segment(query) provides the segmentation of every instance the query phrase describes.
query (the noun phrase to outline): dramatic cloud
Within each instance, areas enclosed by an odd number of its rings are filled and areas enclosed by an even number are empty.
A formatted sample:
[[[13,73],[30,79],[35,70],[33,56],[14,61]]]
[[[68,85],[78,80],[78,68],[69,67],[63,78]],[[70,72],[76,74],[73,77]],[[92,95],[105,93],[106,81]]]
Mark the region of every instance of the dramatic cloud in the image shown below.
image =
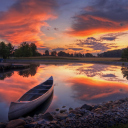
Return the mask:
[[[128,10],[128,1],[126,0],[121,1],[119,0],[113,0],[115,1],[109,0],[95,0],[92,2],[91,0],[91,5],[84,8],[79,14],[74,16],[73,19],[74,19],[73,21],[72,28],[66,33],[72,36],[82,37],[86,37],[92,35],[107,33],[116,32],[120,32],[127,31],[128,29],[128,16],[127,18]]]
[[[114,37],[102,37],[101,39],[109,41],[112,41],[116,39],[116,37],[112,36]]]
[[[40,30],[42,26],[48,26],[48,25],[45,21],[49,19],[54,19],[57,17],[55,13],[55,9],[57,6],[55,0],[19,0],[11,6],[6,12],[0,12],[0,38],[16,44],[16,43],[20,43],[24,41],[31,42],[37,42],[40,46],[42,43],[42,38],[44,34],[41,30]]]
[[[82,47],[85,46],[89,48],[92,48],[94,50],[106,51],[112,48],[116,48],[118,47],[114,45],[116,44],[102,43],[102,40],[98,40],[93,37],[88,37],[85,41],[83,40],[76,40],[78,41],[77,45]]]
[[[62,51],[67,49],[64,48],[55,48],[51,50],[55,51]]]
[[[50,48],[49,47],[45,47],[41,46],[42,47],[37,48],[39,52],[43,54],[46,50],[50,51]]]
[[[122,33],[113,33],[107,34],[101,37],[100,39],[102,40],[111,41],[115,41],[118,37],[123,35],[128,34],[128,33],[120,32]]]
[[[75,51],[83,50],[83,48],[67,48]]]

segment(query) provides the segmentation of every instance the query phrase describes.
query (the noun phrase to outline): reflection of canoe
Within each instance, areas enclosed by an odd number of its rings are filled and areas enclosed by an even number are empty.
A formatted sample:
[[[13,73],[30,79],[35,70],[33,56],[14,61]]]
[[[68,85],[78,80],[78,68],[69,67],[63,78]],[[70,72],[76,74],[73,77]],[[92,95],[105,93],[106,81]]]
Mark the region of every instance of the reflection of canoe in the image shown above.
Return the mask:
[[[38,85],[27,92],[16,102],[11,102],[8,115],[9,119],[10,120],[18,118],[28,113],[37,107],[41,104],[50,96],[53,91],[53,86],[54,88],[53,81],[53,77],[51,76],[50,78],[43,83],[42,83],[39,85]]]

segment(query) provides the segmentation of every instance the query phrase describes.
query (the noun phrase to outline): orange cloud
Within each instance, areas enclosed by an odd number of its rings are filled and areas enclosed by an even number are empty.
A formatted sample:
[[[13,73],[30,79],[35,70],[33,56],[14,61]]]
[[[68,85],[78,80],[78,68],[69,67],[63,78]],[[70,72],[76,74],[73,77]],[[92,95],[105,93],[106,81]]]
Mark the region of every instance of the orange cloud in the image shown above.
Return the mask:
[[[127,0],[122,1],[124,2],[110,1],[112,2],[106,1],[102,2],[98,0],[96,0],[94,5],[92,1],[92,3],[90,3],[90,5],[85,7],[82,11],[78,12],[78,15],[76,15],[73,17],[73,21],[72,24],[71,29],[66,31],[66,35],[67,34],[74,37],[81,37],[81,38],[95,35],[100,34],[123,32],[128,30],[128,20],[127,15],[128,11],[127,7],[128,3]],[[115,2],[116,2],[116,6],[115,3]]]
[[[42,45],[43,41],[41,36],[46,35],[41,31],[41,27],[44,26],[48,26],[48,25],[45,21],[49,19],[54,19],[58,16],[55,13],[55,7],[57,7],[55,0],[28,0],[26,1],[22,0],[18,0],[15,4],[10,7],[8,11],[4,12],[0,12],[0,30],[1,28],[0,34],[0,38],[16,44],[19,43],[26,41],[27,42],[35,42],[39,44],[37,45]]]
[[[76,24],[76,28],[75,26],[73,30],[73,28],[68,31],[66,31],[66,35],[67,34],[71,36],[78,37],[86,38],[84,37],[92,36],[100,34],[112,33],[116,32],[115,33],[127,31],[128,29],[128,25],[125,23],[121,25],[121,23],[120,22],[116,22],[108,19],[107,18],[103,18],[89,15],[87,16],[78,16],[78,18],[79,18],[83,21],[81,22],[83,23],[79,22],[75,24],[74,23],[74,27]],[[83,29],[82,27],[83,24]]]

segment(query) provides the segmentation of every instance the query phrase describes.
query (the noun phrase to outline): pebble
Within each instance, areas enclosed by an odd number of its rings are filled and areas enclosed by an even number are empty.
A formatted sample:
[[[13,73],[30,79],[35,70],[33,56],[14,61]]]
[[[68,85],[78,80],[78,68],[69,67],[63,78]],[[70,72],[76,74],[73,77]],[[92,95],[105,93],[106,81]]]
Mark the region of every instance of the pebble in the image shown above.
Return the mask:
[[[53,116],[48,112],[43,115],[43,119],[50,121],[54,120],[53,119]]]
[[[64,110],[60,110],[60,113],[63,113],[67,111],[67,109],[62,109]]]
[[[59,108],[56,108],[58,109],[54,109],[57,111],[59,111]]]
[[[18,119],[14,120],[12,120],[7,124],[6,128],[15,128],[20,126],[21,127],[22,127],[26,124],[24,120]]]
[[[48,112],[44,114],[35,115],[34,117],[29,117],[13,120],[7,123],[0,123],[0,128],[42,128],[65,128],[79,127],[80,128],[84,127],[91,128],[97,128],[101,127],[102,128],[106,128],[119,124],[124,124],[128,123],[128,98],[124,98],[126,99],[115,100],[117,101],[111,101],[97,105],[89,105],[85,104],[82,106],[78,108],[73,109],[71,108],[70,107],[68,112],[67,109],[60,109],[62,110],[56,109],[56,111],[60,111],[60,113],[56,112]],[[65,106],[61,107],[63,108],[67,107]]]
[[[69,111],[74,109],[70,107],[69,110]]]
[[[4,123],[0,123],[0,128],[5,128],[6,126],[6,124]]]

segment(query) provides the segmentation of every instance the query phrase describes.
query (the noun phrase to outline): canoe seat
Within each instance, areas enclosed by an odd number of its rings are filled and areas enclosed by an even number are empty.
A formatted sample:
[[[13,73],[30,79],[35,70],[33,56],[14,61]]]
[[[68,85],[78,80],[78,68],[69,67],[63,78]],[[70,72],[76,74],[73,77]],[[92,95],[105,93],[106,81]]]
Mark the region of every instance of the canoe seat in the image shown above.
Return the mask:
[[[42,95],[44,94],[38,93],[28,93],[26,94],[37,95]]]
[[[49,87],[52,85],[47,85],[43,84],[42,86]]]
[[[45,90],[49,90],[47,89],[32,89],[35,90],[43,90],[41,91]]]

